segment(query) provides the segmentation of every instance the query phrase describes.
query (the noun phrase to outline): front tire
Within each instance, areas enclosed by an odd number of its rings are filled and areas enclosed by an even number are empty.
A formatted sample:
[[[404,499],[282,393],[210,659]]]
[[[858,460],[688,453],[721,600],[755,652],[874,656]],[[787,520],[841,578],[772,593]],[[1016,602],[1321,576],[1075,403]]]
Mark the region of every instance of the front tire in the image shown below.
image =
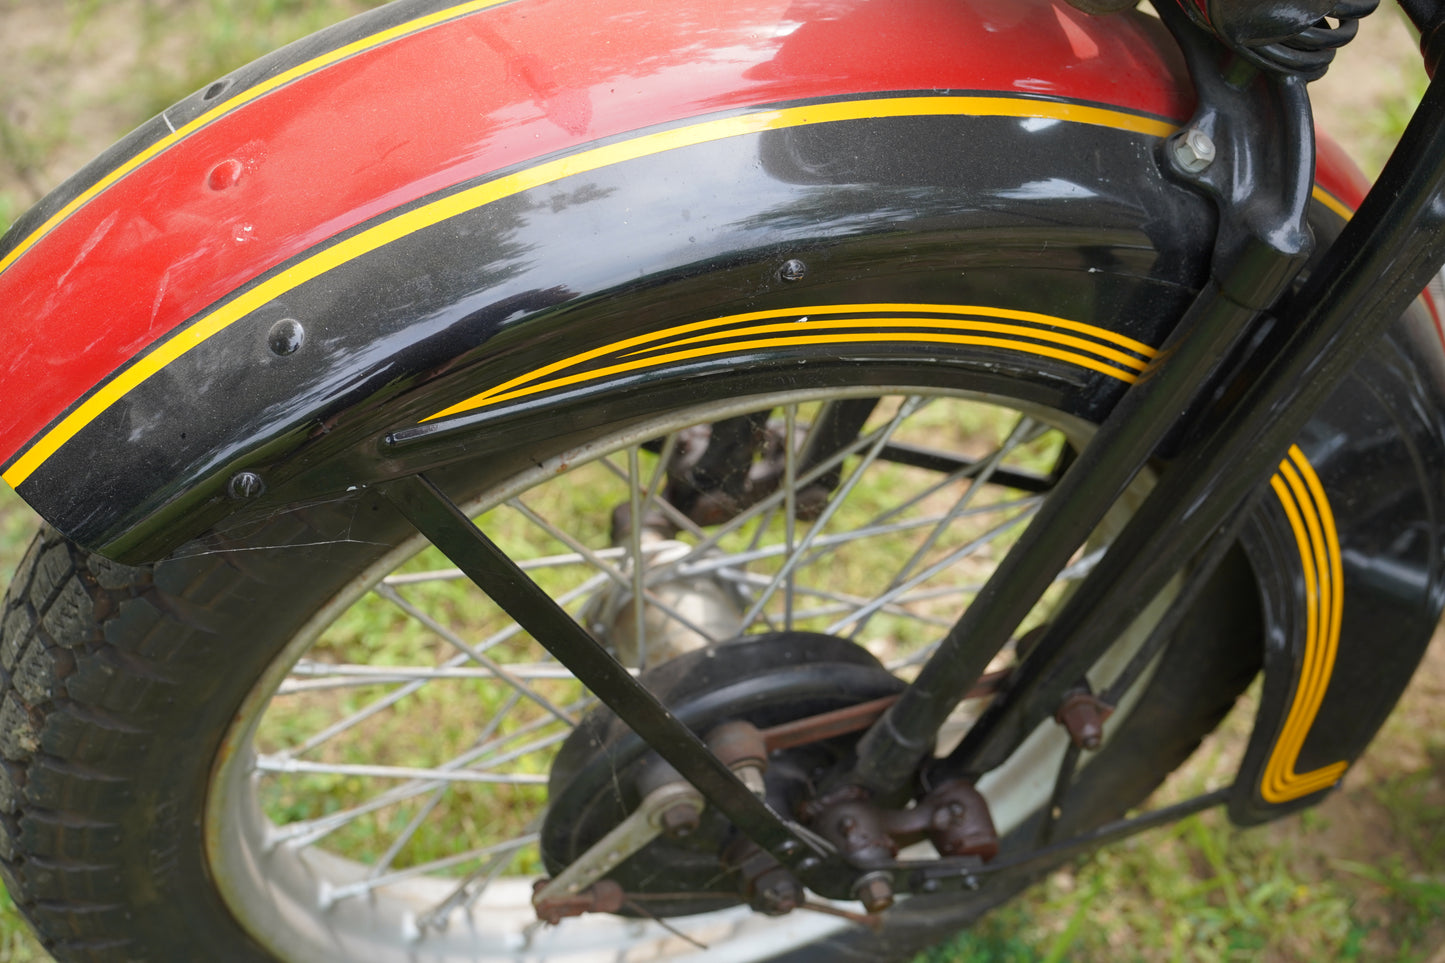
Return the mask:
[[[534,854],[506,848],[531,832],[560,717],[580,714],[585,692],[546,663],[540,647],[509,630],[486,600],[417,573],[442,570],[382,499],[366,492],[325,505],[300,507],[140,569],[114,565],[47,531],[35,540],[6,601],[0,657],[0,854],[8,890],[60,960],[200,959],[219,960],[579,959],[626,945],[679,955],[693,950],[660,926],[592,915],[543,931],[527,924],[529,881],[542,871]],[[646,615],[731,591],[743,633],[795,627],[856,638],[904,675],[986,572],[1035,497],[1010,486],[1047,476],[1065,448],[1085,443],[1090,428],[1076,416],[1002,398],[938,390],[933,366],[918,389],[784,389],[735,397],[727,379],[718,379],[698,404],[662,409],[555,447],[540,464],[479,470],[469,501],[485,528],[621,653],[637,639],[630,564],[669,552],[711,576],[663,577],[646,591],[678,598],[645,605]],[[1225,566],[1111,728],[1109,743],[1082,769],[1065,809],[1064,830],[1096,825],[1134,806],[1211,730],[1258,665],[1258,617],[1252,575],[1238,556]],[[825,403],[881,396],[817,523],[806,520],[792,495],[761,496],[732,520],[688,524],[672,517],[677,547],[640,551],[641,539],[609,534],[609,511],[621,504],[655,510],[663,459],[692,430],[755,412],[772,440],[803,439]],[[740,960],[828,959],[845,948],[898,960],[947,935],[1028,883],[1018,875],[967,898],[917,898],[897,906],[880,936],[814,913],[773,920],[737,908],[717,918],[676,918],[704,944],[722,931]],[[1011,848],[1029,847],[1064,742],[1051,722],[982,786]],[[1102,685],[1142,641],[1157,605],[1097,669]],[[513,755],[499,772],[466,755],[490,738]],[[412,611],[426,594],[459,628],[438,627]],[[1094,538],[1105,542],[1125,519],[1140,490],[1125,497]],[[478,646],[513,678],[481,678]],[[915,455],[923,448],[952,460],[957,478]],[[972,471],[1008,484],[965,483],[964,461],[992,467]],[[413,789],[391,805],[366,808],[399,786]],[[782,478],[798,478],[802,462],[783,455]],[[1060,584],[1033,618],[1040,621],[1069,585]],[[789,552],[811,557],[787,578]],[[933,566],[934,577],[888,593]],[[477,887],[498,866],[508,878]],[[476,783],[444,781],[461,769]],[[490,905],[487,891],[519,905]],[[438,869],[410,876],[407,864]]]

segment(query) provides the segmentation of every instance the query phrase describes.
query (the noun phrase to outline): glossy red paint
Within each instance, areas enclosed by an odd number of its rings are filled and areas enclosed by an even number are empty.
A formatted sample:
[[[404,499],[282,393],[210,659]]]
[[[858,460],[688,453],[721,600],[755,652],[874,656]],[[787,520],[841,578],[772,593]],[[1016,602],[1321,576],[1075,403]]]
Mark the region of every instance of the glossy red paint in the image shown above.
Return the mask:
[[[1334,140],[1325,134],[1319,134],[1316,140],[1316,183],[1352,210],[1357,209],[1370,187],[1370,181],[1354,162]]]
[[[1171,118],[1187,117],[1191,104],[1171,42],[1143,16],[1093,19],[1045,0],[760,0],[736,3],[684,0],[650,11],[629,0],[516,0],[386,43],[260,97],[171,146],[64,220],[0,275],[0,304],[7,306],[0,342],[6,404],[0,407],[0,462],[7,461],[49,423],[137,354],[234,289],[334,235],[398,206],[464,181],[589,142],[670,121],[782,101],[889,91],[968,89],[1086,100]]]
[[[1338,144],[1326,135],[1321,134],[1317,139],[1316,181],[1320,186],[1333,195],[1352,211],[1359,207],[1371,185],[1368,178]],[[1435,296],[1428,289],[1420,296],[1432,320],[1439,343],[1445,351],[1445,312]]]

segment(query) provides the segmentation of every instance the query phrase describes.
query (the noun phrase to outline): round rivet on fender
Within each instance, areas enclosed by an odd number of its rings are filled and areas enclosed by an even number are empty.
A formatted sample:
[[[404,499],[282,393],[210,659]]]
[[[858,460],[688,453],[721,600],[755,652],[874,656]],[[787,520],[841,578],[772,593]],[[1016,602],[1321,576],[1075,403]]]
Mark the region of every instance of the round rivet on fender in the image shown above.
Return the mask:
[[[268,344],[271,351],[278,356],[284,356],[292,354],[304,344],[305,338],[305,329],[298,320],[287,318],[276,322],[271,328],[268,334]]]
[[[803,261],[796,259],[789,259],[783,263],[779,273],[782,280],[790,282],[800,281],[806,277],[807,271],[807,266]]]
[[[247,500],[257,498],[265,492],[265,482],[258,474],[248,471],[242,471],[233,476],[228,483],[228,492],[231,498],[239,500]]]
[[[223,191],[236,185],[239,181],[244,171],[242,163],[235,159],[228,159],[218,164],[212,168],[207,177],[207,186],[213,191]]]

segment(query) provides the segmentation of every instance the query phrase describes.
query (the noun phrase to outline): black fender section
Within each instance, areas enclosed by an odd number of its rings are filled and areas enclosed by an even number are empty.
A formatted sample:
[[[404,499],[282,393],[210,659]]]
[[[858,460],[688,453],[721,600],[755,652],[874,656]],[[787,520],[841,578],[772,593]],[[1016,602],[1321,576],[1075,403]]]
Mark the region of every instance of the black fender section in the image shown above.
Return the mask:
[[[1422,299],[1398,324],[1388,340],[1361,361],[1355,372],[1313,420],[1274,478],[1244,544],[1265,587],[1266,622],[1265,681],[1255,726],[1228,810],[1235,823],[1250,825],[1314,804],[1340,779],[1378,731],[1415,670],[1433,634],[1442,606],[1441,543],[1442,403],[1441,331]]]

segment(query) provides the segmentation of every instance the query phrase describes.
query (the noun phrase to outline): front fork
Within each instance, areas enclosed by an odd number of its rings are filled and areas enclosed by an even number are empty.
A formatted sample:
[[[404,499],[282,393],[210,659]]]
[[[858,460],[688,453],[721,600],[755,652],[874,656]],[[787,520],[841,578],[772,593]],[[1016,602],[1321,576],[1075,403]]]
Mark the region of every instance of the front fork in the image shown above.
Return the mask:
[[[927,763],[931,785],[988,771],[1061,705],[1086,671],[1146,604],[1193,558],[1190,582],[1198,584],[1236,536],[1250,502],[1315,410],[1346,376],[1358,357],[1404,310],[1445,260],[1445,79],[1433,80],[1394,155],[1354,218],[1293,295],[1286,297],[1311,249],[1305,219],[1313,178],[1313,126],[1302,79],[1255,70],[1235,61],[1166,4],[1160,10],[1185,49],[1202,107],[1190,125],[1163,145],[1163,160],[1181,178],[1212,194],[1219,207],[1220,223],[1210,280],[1138,383],[1130,389],[1047,500],[1028,529],[904,694],[862,738],[853,761],[830,775],[826,788],[855,787],[888,806],[913,796],[920,767]],[[849,899],[863,871],[829,844],[773,810],[500,551],[430,481],[412,476],[383,489],[410,520],[742,832],[818,894]],[[1186,414],[1200,412],[1237,349],[1271,309],[1289,336],[1261,374],[1227,393],[1239,399],[1188,440],[1130,523],[1020,664],[1004,697],[998,698],[950,757],[929,760],[932,736],[1121,492]],[[978,884],[978,860],[963,858],[895,868],[895,887],[921,893]],[[1029,862],[1086,848],[1227,799],[1225,789],[1166,811],[1059,843],[1027,858]],[[1188,586],[1154,634],[1161,639],[1187,606]]]

